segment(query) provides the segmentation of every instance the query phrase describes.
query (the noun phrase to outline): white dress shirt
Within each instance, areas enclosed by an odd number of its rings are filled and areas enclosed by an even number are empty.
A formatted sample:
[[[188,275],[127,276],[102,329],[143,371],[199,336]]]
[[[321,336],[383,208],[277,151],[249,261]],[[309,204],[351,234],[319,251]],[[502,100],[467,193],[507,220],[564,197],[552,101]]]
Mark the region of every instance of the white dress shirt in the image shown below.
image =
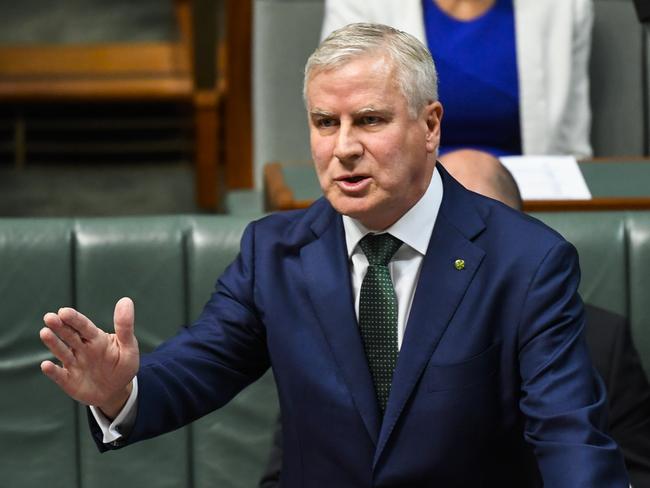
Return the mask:
[[[388,232],[403,242],[388,265],[398,301],[398,349],[401,347],[424,256],[426,252],[442,199],[443,191],[442,182],[438,172],[435,168],[430,183],[425,193],[416,204],[391,226],[380,233]],[[355,311],[358,321],[360,292],[361,284],[368,268],[368,261],[358,243],[364,236],[372,231],[356,220],[347,216],[342,216],[348,255],[351,262],[351,279],[355,302]],[[91,411],[103,434],[103,443],[114,442],[121,438],[124,432],[128,432],[134,422],[137,409],[137,376],[133,381],[133,390],[125,406],[113,421],[106,418],[97,407],[90,406]]]

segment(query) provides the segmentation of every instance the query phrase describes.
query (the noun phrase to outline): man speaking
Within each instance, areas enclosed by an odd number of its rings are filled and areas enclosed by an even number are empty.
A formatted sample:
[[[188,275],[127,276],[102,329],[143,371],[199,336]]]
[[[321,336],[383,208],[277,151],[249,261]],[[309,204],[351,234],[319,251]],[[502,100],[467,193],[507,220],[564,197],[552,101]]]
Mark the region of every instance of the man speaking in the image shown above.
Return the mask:
[[[273,215],[249,225],[242,239],[240,254],[220,278],[215,292],[197,322],[140,359],[134,334],[134,309],[129,298],[118,301],[115,312],[115,334],[105,334],[76,310],[65,308],[45,316],[40,338],[62,363],[43,362],[42,370],[73,398],[92,407],[91,426],[100,450],[115,448],[173,430],[219,407],[272,366],[278,387],[284,435],[282,487],[531,487],[628,487],[623,460],[613,441],[603,432],[605,395],[602,382],[594,376],[583,336],[583,307],[577,292],[579,273],[575,249],[546,226],[500,204],[466,191],[436,163],[443,106],[437,101],[435,68],[427,49],[410,35],[382,25],[354,24],[332,33],[309,58],[304,76],[313,160],[325,196],[305,211]]]

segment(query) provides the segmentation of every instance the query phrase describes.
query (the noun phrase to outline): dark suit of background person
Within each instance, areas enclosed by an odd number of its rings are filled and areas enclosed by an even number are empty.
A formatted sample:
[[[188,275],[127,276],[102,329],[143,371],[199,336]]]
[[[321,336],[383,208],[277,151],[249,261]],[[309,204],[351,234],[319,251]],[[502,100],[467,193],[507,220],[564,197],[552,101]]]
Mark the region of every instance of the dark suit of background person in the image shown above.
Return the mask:
[[[502,204],[465,190],[435,160],[443,108],[429,89],[436,85],[428,50],[408,35],[380,25],[351,25],[324,41],[310,61],[331,47],[337,57],[345,52],[345,61],[307,74],[307,95],[312,153],[325,196],[305,210],[271,215],[249,225],[243,235],[239,255],[219,279],[216,290],[196,322],[136,362],[133,309],[128,298],[116,304],[116,334],[109,337],[69,307],[45,316],[41,338],[63,363],[63,368],[45,360],[41,370],[73,395],[77,390],[70,380],[77,371],[89,387],[76,397],[114,417],[136,389],[130,381],[137,372],[137,404],[132,429],[113,446],[94,430],[99,450],[116,448],[178,428],[223,405],[272,366],[284,419],[283,487],[288,488],[459,486],[529,487],[542,482],[552,488],[622,488],[628,485],[623,459],[614,442],[604,432],[605,387],[594,371],[583,336],[584,310],[577,292],[579,273],[576,249],[547,226]],[[415,213],[419,218],[413,228],[429,240],[417,257],[417,283],[385,410],[379,404],[357,320],[346,239],[362,223],[369,229],[390,231]],[[421,101],[409,107],[405,85],[396,83],[396,59],[402,59],[402,70],[426,75],[419,84],[427,89]],[[95,361],[122,343],[133,356],[100,368]],[[371,44],[361,55],[349,57],[361,37]],[[388,56],[387,43],[400,46],[403,56]],[[56,338],[56,332],[73,342],[74,351]],[[121,374],[120,381],[110,381],[114,370]]]
[[[638,17],[641,22],[650,22],[650,0],[634,0],[635,5]]]
[[[637,352],[632,342],[630,327],[628,321],[623,317],[603,309],[586,304],[585,308],[586,316],[586,338],[594,364],[605,383],[608,392],[609,422],[609,432],[622,450],[633,488],[650,488],[650,387]]]

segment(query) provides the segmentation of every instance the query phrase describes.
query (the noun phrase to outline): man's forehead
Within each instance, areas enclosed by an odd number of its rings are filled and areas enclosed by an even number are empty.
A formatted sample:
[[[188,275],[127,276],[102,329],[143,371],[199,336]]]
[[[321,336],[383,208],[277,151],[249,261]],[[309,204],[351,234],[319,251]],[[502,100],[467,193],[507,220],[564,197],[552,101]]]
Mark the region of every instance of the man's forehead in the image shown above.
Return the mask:
[[[366,53],[345,57],[332,62],[333,63],[315,67],[309,72],[308,84],[312,82],[315,77],[322,75],[336,74],[344,70],[348,71],[352,68],[356,68],[360,71],[375,70],[379,70],[383,72],[389,72],[395,70],[395,64],[393,60],[387,53],[380,51],[371,51]]]
[[[391,64],[380,58],[366,56],[356,58],[345,64],[331,68],[318,70],[311,74],[306,87],[306,99],[308,111],[312,113],[318,112],[325,114],[333,111],[331,104],[345,103],[348,111],[353,111],[357,113],[385,110],[394,103],[401,93]]]

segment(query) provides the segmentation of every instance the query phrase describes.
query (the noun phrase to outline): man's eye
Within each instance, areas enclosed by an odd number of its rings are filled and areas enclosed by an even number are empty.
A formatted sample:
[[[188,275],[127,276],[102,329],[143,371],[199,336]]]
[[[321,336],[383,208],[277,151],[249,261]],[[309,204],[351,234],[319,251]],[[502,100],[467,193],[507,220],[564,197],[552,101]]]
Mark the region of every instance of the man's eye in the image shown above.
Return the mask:
[[[361,119],[361,123],[364,125],[374,125],[379,124],[381,120],[380,117],[376,116],[369,115],[367,116],[363,116]]]
[[[337,122],[333,119],[325,118],[322,119],[318,119],[316,122],[317,127],[322,128],[330,128],[335,126]]]

